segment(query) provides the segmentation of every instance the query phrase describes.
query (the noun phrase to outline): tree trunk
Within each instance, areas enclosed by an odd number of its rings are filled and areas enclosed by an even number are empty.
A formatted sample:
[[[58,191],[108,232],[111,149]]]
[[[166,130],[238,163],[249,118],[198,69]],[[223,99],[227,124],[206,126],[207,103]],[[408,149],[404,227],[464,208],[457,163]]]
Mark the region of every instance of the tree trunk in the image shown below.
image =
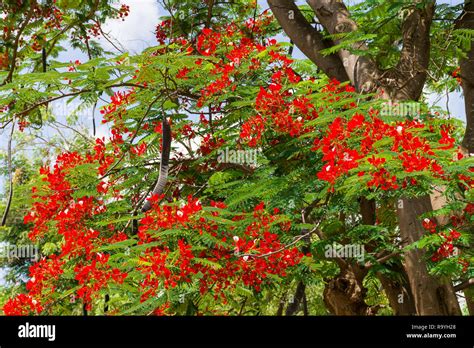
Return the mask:
[[[416,315],[416,309],[405,269],[403,268],[401,264],[397,264],[389,267],[391,271],[394,271],[400,275],[400,280],[395,280],[390,278],[386,275],[381,273],[377,273],[377,277],[380,281],[391,306],[395,315]],[[376,204],[375,200],[369,200],[364,197],[361,197],[360,204],[360,210],[362,217],[362,223],[365,225],[375,225],[376,221]],[[369,253],[372,246],[367,246]]]
[[[474,153],[474,42],[471,42],[471,47],[467,54],[466,58],[460,60],[461,84],[464,94],[466,118],[466,130],[462,144],[467,149],[469,153]],[[466,0],[463,13],[456,22],[456,28],[461,29],[474,29],[474,2]]]
[[[361,272],[358,268],[348,264],[346,267],[343,267],[338,275],[327,283],[323,293],[324,302],[331,313],[335,315],[347,315],[345,316],[355,315],[362,316],[375,314],[372,308],[367,305],[364,300],[366,295],[367,290],[363,285],[363,280],[367,272]]]
[[[416,310],[419,315],[461,315],[461,311],[451,282],[429,274],[425,261],[423,260],[425,253],[424,249],[415,248],[405,253],[405,267],[410,285],[413,293]],[[419,198],[403,199],[398,203],[397,215],[399,219],[400,235],[405,244],[411,244],[419,240],[424,235],[424,229],[419,219],[420,215],[431,210],[431,202],[429,196],[423,196]]]
[[[293,315],[297,313],[303,301],[305,294],[305,284],[301,281],[299,281],[296,289],[293,301],[287,307],[285,315],[289,316]]]
[[[469,288],[464,290],[464,293],[468,310],[468,312],[470,316],[474,316],[474,290],[473,288]]]
[[[334,77],[340,81],[347,81],[348,77],[342,63],[335,53],[324,57],[319,51],[330,47],[334,44],[329,40],[324,39],[322,34],[317,31],[305,18],[293,0],[268,0],[268,3],[274,15],[277,19],[285,32],[302,52],[320,68],[323,72],[329,76]]]
[[[400,274],[402,278],[401,281],[392,279],[387,276],[382,274],[378,274],[378,279],[380,280],[391,307],[393,310],[395,315],[400,315],[407,316],[416,314],[416,308],[412,293],[407,278],[405,269],[400,265],[396,265],[390,269]]]
[[[383,72],[384,79],[373,62],[367,61],[367,57],[353,57],[352,53],[342,50],[338,53],[343,61],[351,81],[360,92],[371,91],[375,85],[385,98],[391,98],[395,101],[418,100],[421,94],[426,78],[426,70],[428,66],[430,49],[429,35],[432,17],[434,12],[434,2],[430,2],[424,9],[413,9],[405,19],[402,26],[402,34],[403,46],[397,68]],[[447,314],[460,314],[459,305],[451,284],[430,276],[426,264],[423,259],[425,253],[421,250],[414,250],[407,253],[406,272],[414,298],[415,306],[419,315],[428,314],[438,315]],[[350,18],[349,13],[341,1],[327,0],[308,0],[309,5],[313,8],[318,19],[331,34],[353,31],[357,29],[356,23]],[[398,216],[400,228],[401,238],[411,243],[419,239],[423,233],[423,229],[419,220],[420,215],[432,210],[429,195],[420,199],[416,198],[403,200],[411,207],[416,208],[417,215],[411,208],[399,210]],[[362,49],[366,47],[363,43],[353,43],[354,48]],[[411,229],[416,225],[419,229]],[[419,204],[420,201],[428,204]],[[439,295],[444,294],[444,298]]]

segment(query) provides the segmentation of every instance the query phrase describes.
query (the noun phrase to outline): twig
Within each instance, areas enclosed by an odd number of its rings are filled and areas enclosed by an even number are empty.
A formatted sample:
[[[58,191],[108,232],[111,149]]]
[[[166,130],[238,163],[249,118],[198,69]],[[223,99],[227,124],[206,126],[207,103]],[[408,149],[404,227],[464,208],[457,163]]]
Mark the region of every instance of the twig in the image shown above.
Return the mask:
[[[52,122],[55,123],[63,127],[67,128],[71,130],[82,137],[88,142],[92,144],[94,144],[94,141],[87,136],[82,133],[76,129],[72,127],[62,123],[56,120]]]
[[[55,97],[52,97],[37,103],[26,109],[17,114],[16,116],[19,117],[23,116],[27,114],[38,107],[48,104],[51,102],[67,97],[70,97],[79,95],[84,93],[88,93],[95,92],[91,89],[82,89],[84,90],[74,91],[76,92],[65,93]],[[147,88],[141,85],[128,83],[121,83],[119,84],[115,84],[103,87],[106,88],[111,88],[128,87]]]
[[[18,31],[17,37],[15,39],[14,47],[13,52],[10,70],[6,78],[2,84],[3,85],[12,81],[13,74],[15,70],[16,64],[16,60],[18,52],[19,45],[20,39],[22,34],[29,22],[33,14],[34,6],[31,6],[30,11],[29,11],[25,20],[21,26]]]
[[[98,24],[98,27],[100,32],[106,40],[107,41],[118,51],[121,53],[124,53],[124,50],[116,46],[111,39],[111,38],[108,37],[108,34],[104,33],[100,25],[96,20],[96,24]],[[121,44],[119,41],[118,43],[121,45]]]
[[[96,0],[91,9],[84,19],[75,21],[71,23],[65,27],[57,34],[50,40],[51,44],[47,52],[46,53],[46,58],[50,55],[54,48],[56,44],[59,40],[61,36],[72,28],[77,24],[85,23],[86,22],[93,17],[101,1],[97,0]]]
[[[236,254],[236,256],[241,257],[247,256],[250,257],[259,258],[263,258],[280,252],[285,250],[294,245],[302,239],[308,236],[309,236],[317,231],[319,227],[319,223],[318,225],[308,232],[299,236],[294,239],[294,241],[288,244],[277,250],[264,254]]]
[[[141,125],[150,112],[153,105],[158,101],[161,96],[159,94],[149,105],[147,109],[142,117],[139,121],[137,125],[137,131],[135,132],[130,140],[130,144],[131,146],[133,142],[136,137],[137,136],[140,129]],[[100,179],[101,180],[107,176],[108,176],[111,171],[122,161],[125,156],[126,152],[123,152],[121,156],[107,171]]]
[[[401,250],[397,250],[397,251],[391,253],[377,259],[376,259],[375,263],[371,263],[369,260],[364,266],[365,268],[369,268],[375,265],[376,264],[381,264],[396,256],[397,256],[403,252]]]

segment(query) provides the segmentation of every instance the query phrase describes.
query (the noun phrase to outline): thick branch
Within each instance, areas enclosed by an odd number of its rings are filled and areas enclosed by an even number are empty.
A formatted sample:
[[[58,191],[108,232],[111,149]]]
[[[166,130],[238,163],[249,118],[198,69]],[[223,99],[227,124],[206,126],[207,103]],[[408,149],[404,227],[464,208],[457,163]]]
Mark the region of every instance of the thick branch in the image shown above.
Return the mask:
[[[350,18],[350,14],[343,2],[339,0],[306,0],[315,13],[320,22],[331,35],[345,33],[353,32],[357,30],[357,24]],[[376,81],[378,74],[378,70],[375,63],[369,58],[365,56],[361,56],[354,54],[349,50],[341,49],[338,53],[347,74],[351,82],[359,92],[368,92],[373,91],[376,87]],[[355,42],[350,45],[350,48],[356,50],[367,50],[367,45],[363,42]],[[339,44],[342,42],[336,39],[335,43]]]
[[[453,287],[455,292],[463,290],[474,285],[474,278],[471,278]]]
[[[430,29],[435,7],[434,2],[430,2],[425,8],[421,8],[414,7],[406,10],[406,17],[402,25],[402,38],[403,46],[398,64],[394,71],[400,74],[404,85],[398,89],[397,94],[394,98],[398,100],[408,99],[411,100],[417,100],[421,95],[426,79],[429,62],[430,46]]]
[[[292,0],[267,0],[270,8],[284,31],[301,51],[325,73],[331,78],[335,78],[340,81],[345,81],[349,80],[341,60],[335,55],[324,56],[319,52],[330,47],[330,43],[314,28],[309,23]]]
[[[166,118],[166,114],[163,117],[163,134],[162,147],[159,177],[153,190],[152,195],[153,196],[162,194],[166,185],[168,178],[169,162],[172,136],[170,124]],[[145,212],[151,209],[151,201],[147,200],[142,208],[142,212]]]
[[[367,269],[372,267],[376,264],[382,264],[391,259],[395,257],[400,255],[403,252],[400,250],[393,252],[381,257],[380,257],[373,263],[369,261],[365,263],[364,267]]]
[[[9,193],[5,209],[0,226],[5,226],[6,222],[10,209],[13,197],[13,191],[12,160],[12,143],[14,132],[15,126],[15,122],[13,122],[10,135],[9,137],[8,146],[8,151],[7,160],[8,164],[9,180]]]
[[[466,119],[466,129],[462,145],[467,149],[469,153],[474,153],[474,83],[471,81],[474,81],[474,43],[471,41],[471,47],[467,54],[466,58],[460,60],[461,77],[464,96]],[[456,28],[463,29],[469,29],[474,30],[474,1],[467,0],[464,6],[463,12],[456,23]]]

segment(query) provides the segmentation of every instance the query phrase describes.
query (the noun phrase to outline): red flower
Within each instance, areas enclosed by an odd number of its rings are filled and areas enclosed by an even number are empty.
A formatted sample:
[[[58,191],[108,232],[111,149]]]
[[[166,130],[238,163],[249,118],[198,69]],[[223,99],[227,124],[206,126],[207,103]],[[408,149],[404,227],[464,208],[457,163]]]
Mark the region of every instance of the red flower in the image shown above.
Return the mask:
[[[422,224],[424,228],[425,229],[431,233],[435,233],[436,232],[436,228],[437,224],[431,219],[425,218],[422,222]]]
[[[4,304],[3,309],[5,315],[32,315],[39,314],[43,311],[43,307],[41,305],[39,301],[26,294],[19,294],[14,298],[9,300]]]
[[[205,56],[208,56],[214,53],[217,47],[221,40],[221,36],[220,33],[215,32],[207,28],[203,28],[202,33],[198,36],[197,43],[197,48],[198,52]]]
[[[177,72],[176,78],[182,79],[186,79],[188,78],[187,75],[191,70],[189,68],[185,67],[181,69]]]

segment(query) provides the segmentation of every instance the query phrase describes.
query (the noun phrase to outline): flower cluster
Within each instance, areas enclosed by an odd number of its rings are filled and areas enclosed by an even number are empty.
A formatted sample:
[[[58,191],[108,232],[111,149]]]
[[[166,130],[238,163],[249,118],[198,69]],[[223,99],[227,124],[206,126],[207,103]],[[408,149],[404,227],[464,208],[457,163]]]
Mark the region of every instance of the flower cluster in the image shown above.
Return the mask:
[[[400,168],[407,173],[414,173],[428,170],[436,176],[444,175],[444,170],[436,159],[434,149],[427,138],[417,134],[421,131],[435,130],[416,120],[407,120],[396,122],[388,123],[379,118],[377,110],[370,110],[367,117],[356,112],[349,120],[338,116],[330,123],[324,135],[314,140],[313,150],[322,151],[324,164],[322,169],[317,175],[319,179],[324,180],[333,185],[339,178],[353,169],[357,168],[366,160],[372,167],[368,172],[360,171],[358,176],[370,175],[370,179],[366,183],[368,187],[379,188],[383,190],[396,190],[399,186],[396,174],[388,171],[385,165],[387,160],[378,154],[384,149],[388,149],[397,156],[392,157],[392,167],[398,161]],[[441,136],[438,142],[441,146],[436,149],[448,150],[454,147],[454,140],[450,135],[451,130],[443,125],[440,129]],[[379,148],[376,143],[383,140],[387,143],[387,147]],[[408,183],[406,179],[401,182],[404,188]],[[409,182],[416,184],[416,179],[412,178]]]
[[[453,78],[455,78],[458,84],[461,84],[462,82],[462,80],[460,76],[459,75],[460,71],[460,67],[456,67],[455,70],[453,70],[452,74],[451,74]]]
[[[458,232],[454,230],[453,230],[448,233],[450,234],[442,233],[440,234],[444,240],[443,242],[433,255],[431,259],[435,262],[448,257],[452,256],[454,253],[454,249],[453,242],[461,236],[462,235]]]
[[[28,237],[33,241],[45,238],[51,238],[56,241],[60,236],[59,252],[47,255],[29,268],[30,277],[27,285],[28,295],[20,295],[7,301],[3,309],[6,314],[29,314],[34,311],[39,312],[53,301],[57,285],[62,280],[61,276],[72,269],[74,277],[80,286],[76,292],[77,296],[83,299],[87,309],[91,308],[92,297],[96,294],[111,281],[121,283],[127,274],[107,264],[108,254],[100,253],[95,251],[99,246],[106,245],[112,241],[123,240],[126,236],[117,232],[111,236],[102,236],[101,232],[88,226],[88,222],[96,215],[106,212],[106,208],[102,199],[93,196],[73,197],[76,187],[70,182],[69,177],[70,172],[80,165],[93,165],[98,168],[98,172],[103,172],[112,161],[106,155],[104,142],[98,139],[93,153],[84,157],[75,152],[65,153],[59,156],[53,168],[42,167],[40,172],[43,176],[44,184],[40,187],[34,187],[32,196],[35,200],[32,209],[24,218],[24,224],[33,224]]]
[[[129,6],[125,4],[121,4],[121,5],[117,12],[116,17],[116,18],[121,19],[122,19],[123,22],[125,19],[129,14],[130,10],[130,6]]]
[[[247,142],[248,146],[253,147],[257,146],[265,129],[265,125],[266,119],[261,117],[262,116],[258,115],[248,119],[242,126],[240,136],[243,140]]]
[[[25,315],[38,314],[43,311],[43,307],[37,300],[33,298],[29,295],[21,293],[14,298],[9,300],[4,304],[3,309],[5,315]]]
[[[432,253],[431,259],[434,263],[450,257],[457,256],[460,254],[459,249],[455,248],[454,244],[462,235],[457,229],[451,228],[447,228],[438,224],[434,219],[426,218],[422,221],[422,225],[425,230],[440,237],[442,241],[433,254]],[[450,221],[452,226],[462,228],[463,224],[467,222],[466,216],[451,216]],[[457,257],[457,262],[463,266],[463,271],[464,273],[467,269],[469,262],[461,257]]]
[[[209,56],[213,54],[216,50],[217,46],[221,43],[221,34],[205,27],[200,34],[197,39],[197,48],[198,52],[205,56]]]
[[[263,203],[256,206],[252,215],[252,221],[248,223],[241,237],[234,235],[236,226],[231,226],[229,231],[222,230],[221,226],[213,220],[203,217],[201,202],[189,196],[187,202],[179,207],[167,205],[155,205],[140,222],[139,233],[140,243],[154,245],[146,250],[140,258],[139,270],[145,276],[140,286],[142,291],[141,302],[158,293],[160,288],[168,289],[177,287],[179,284],[193,281],[192,275],[201,274],[198,281],[201,295],[212,292],[214,298],[226,298],[225,290],[234,288],[239,283],[259,291],[270,275],[286,276],[288,268],[297,265],[303,256],[297,248],[286,248],[278,234],[270,232],[270,228],[277,216],[266,213]],[[175,250],[165,240],[166,236],[158,231],[172,231],[178,228],[182,230],[199,231],[199,235],[212,240],[214,245],[206,245],[205,249],[197,247],[196,243],[190,244],[188,238],[193,239],[192,232],[190,237],[177,239]],[[226,207],[224,203],[211,201],[212,216],[219,216]],[[236,215],[233,220],[239,221],[244,219],[244,215]],[[153,199],[155,201],[161,199],[158,197]],[[155,245],[161,241],[161,245]]]

